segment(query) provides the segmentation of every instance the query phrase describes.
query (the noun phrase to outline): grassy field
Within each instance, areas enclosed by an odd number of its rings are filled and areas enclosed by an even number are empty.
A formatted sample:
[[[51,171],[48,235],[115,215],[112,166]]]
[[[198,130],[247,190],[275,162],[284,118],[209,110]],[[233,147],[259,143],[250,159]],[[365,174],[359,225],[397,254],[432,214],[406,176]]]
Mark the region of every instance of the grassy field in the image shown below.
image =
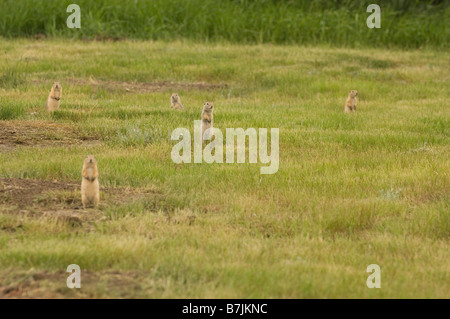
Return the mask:
[[[449,150],[450,105],[448,53],[431,50],[412,51],[264,45],[202,44],[182,41],[172,42],[131,41],[103,42],[56,39],[42,41],[0,40],[0,297],[19,297],[282,298],[448,298],[450,285]],[[177,126],[192,129],[205,101],[215,102],[214,121],[217,128],[280,128],[280,169],[275,175],[260,175],[260,164],[174,164],[169,155],[174,144],[169,135]],[[93,153],[99,162],[102,203],[97,209],[82,210],[79,189],[83,159]],[[61,109],[48,118],[43,105],[54,80],[59,80],[64,88]],[[68,264],[79,264],[82,270],[82,289],[66,288]],[[366,285],[368,264],[380,264],[382,289],[369,289]],[[345,99],[350,89],[359,90],[359,104],[356,114],[343,114]],[[178,91],[186,109],[179,113],[170,108],[170,93]]]
[[[345,47],[421,48],[426,47],[448,49],[450,41],[450,0],[423,0],[419,1],[401,0],[356,1],[352,0],[297,0],[293,1],[263,0],[138,0],[131,1],[115,0],[77,0],[76,4],[80,6],[81,22],[81,29],[70,29],[65,25],[69,14],[66,8],[75,1],[67,0],[2,0],[0,4],[0,36],[11,38],[18,37],[33,37],[37,35],[45,35],[49,37],[83,38],[124,38],[160,40],[172,40],[187,39],[204,42],[218,42],[225,41],[244,44],[257,44],[266,43],[312,45],[323,44]],[[378,3],[381,11],[381,29],[367,29],[366,21],[371,13],[367,13],[367,7],[373,3]]]

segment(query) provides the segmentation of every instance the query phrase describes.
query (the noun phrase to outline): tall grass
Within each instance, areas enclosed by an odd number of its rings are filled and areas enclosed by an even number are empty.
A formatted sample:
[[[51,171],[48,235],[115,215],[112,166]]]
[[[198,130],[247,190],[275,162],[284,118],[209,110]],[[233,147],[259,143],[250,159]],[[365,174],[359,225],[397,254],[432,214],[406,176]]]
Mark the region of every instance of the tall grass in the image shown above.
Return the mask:
[[[25,110],[23,106],[18,105],[2,103],[1,98],[0,101],[0,120],[9,120],[16,119],[21,117],[25,115]]]
[[[27,77],[25,72],[23,72],[22,67],[19,63],[18,65],[17,65],[13,67],[7,67],[2,73],[0,69],[0,88],[16,88],[21,85],[26,84],[26,81]]]
[[[185,38],[202,41],[219,41],[223,40],[239,43],[318,44],[357,47],[362,46],[416,48],[426,46],[438,48],[448,48],[449,38],[449,28],[448,19],[450,15],[449,1],[402,1],[377,1],[381,8],[381,29],[369,29],[366,25],[366,20],[370,13],[365,12],[370,1],[331,0],[309,1],[305,0],[287,1],[263,0],[259,1],[243,0],[192,0],[188,1],[176,0],[129,1],[111,0],[101,0],[95,1],[79,0],[75,2],[81,7],[81,29],[70,29],[65,25],[68,14],[65,9],[73,1],[39,0],[27,0],[21,1],[5,0],[0,2],[0,35],[7,37],[32,36],[39,34],[79,38],[89,38],[96,37],[102,39],[112,38],[161,39],[176,39]]]

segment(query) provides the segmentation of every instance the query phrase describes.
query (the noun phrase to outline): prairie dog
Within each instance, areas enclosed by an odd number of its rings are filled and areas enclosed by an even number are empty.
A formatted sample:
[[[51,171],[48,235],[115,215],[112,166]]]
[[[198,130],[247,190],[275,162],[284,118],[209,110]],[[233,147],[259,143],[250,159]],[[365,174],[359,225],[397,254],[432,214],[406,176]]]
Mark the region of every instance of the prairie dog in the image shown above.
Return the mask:
[[[100,200],[99,191],[98,171],[97,162],[93,155],[89,155],[85,158],[82,171],[82,175],[81,192],[83,208],[91,206],[97,206]]]
[[[350,113],[354,111],[356,111],[357,101],[357,100],[356,96],[358,95],[358,91],[354,90],[351,90],[349,93],[345,106],[345,108],[344,112],[346,113]]]
[[[62,87],[59,82],[54,82],[46,103],[46,108],[47,112],[49,115],[54,111],[58,109],[59,109],[60,104],[60,100],[62,96]]]
[[[202,143],[204,143],[204,139],[205,135],[204,136],[205,131],[209,128],[211,128],[210,132],[205,136],[210,137],[211,137],[212,133],[213,123],[213,104],[210,102],[205,102],[203,107],[202,116],[202,126],[201,124],[202,132]]]
[[[179,95],[177,93],[173,93],[171,96],[171,107],[177,110],[183,110],[184,108],[181,102]]]

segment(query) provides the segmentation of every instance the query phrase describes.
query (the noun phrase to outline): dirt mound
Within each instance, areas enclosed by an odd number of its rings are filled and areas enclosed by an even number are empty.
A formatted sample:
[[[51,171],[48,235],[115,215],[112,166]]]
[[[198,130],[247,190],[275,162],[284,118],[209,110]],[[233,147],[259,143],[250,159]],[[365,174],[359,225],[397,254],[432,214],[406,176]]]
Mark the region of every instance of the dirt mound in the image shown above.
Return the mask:
[[[30,216],[56,218],[62,222],[66,222],[74,226],[80,225],[86,221],[94,221],[104,217],[103,210],[109,207],[113,207],[122,205],[126,203],[145,199],[146,208],[150,211],[170,211],[174,208],[167,203],[165,195],[160,192],[153,189],[136,189],[121,187],[112,188],[104,187],[100,187],[101,197],[101,201],[99,207],[84,210],[82,206],[80,190],[81,180],[78,182],[71,182],[52,180],[42,180],[11,178],[0,179],[0,213],[7,213],[16,215],[20,214]]]
[[[19,146],[30,146],[39,147],[80,144],[84,143],[99,144],[100,142],[91,137],[81,136],[73,126],[67,124],[53,123],[45,121],[0,121],[0,151],[7,151]]]
[[[13,203],[16,207],[21,208],[32,206],[37,203],[46,201],[44,197],[42,197],[40,202],[36,196],[46,193],[67,191],[72,192],[80,188],[80,184],[57,181],[25,179],[0,179],[0,203]],[[66,204],[71,204],[70,199]]]
[[[84,222],[97,220],[102,217],[101,212],[95,212],[95,210],[83,210],[79,193],[80,183],[58,181],[23,179],[0,179],[0,212],[18,215],[26,215],[32,217],[54,218],[63,223],[66,223],[73,227],[82,226]],[[0,230],[13,232],[17,229],[6,229],[0,228]]]

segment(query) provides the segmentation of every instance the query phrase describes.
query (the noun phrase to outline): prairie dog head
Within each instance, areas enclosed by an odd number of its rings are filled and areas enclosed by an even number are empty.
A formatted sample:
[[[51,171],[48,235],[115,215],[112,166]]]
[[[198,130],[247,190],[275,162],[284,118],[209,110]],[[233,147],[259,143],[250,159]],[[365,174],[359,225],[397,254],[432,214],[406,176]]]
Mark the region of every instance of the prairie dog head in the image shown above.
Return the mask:
[[[52,87],[51,94],[52,98],[54,98],[58,100],[61,98],[62,94],[62,87],[60,83],[55,81]]]
[[[177,93],[173,93],[171,96],[171,102],[174,103],[178,103],[176,102],[180,103],[180,98],[178,94]]]
[[[203,106],[203,111],[209,113],[211,113],[213,110],[213,104],[210,102],[205,102]]]
[[[83,169],[90,169],[88,168],[96,169],[97,167],[97,162],[94,156],[93,155],[89,155],[85,158],[84,162]]]
[[[349,97],[354,98],[358,95],[358,91],[356,90],[351,90],[349,93]]]

